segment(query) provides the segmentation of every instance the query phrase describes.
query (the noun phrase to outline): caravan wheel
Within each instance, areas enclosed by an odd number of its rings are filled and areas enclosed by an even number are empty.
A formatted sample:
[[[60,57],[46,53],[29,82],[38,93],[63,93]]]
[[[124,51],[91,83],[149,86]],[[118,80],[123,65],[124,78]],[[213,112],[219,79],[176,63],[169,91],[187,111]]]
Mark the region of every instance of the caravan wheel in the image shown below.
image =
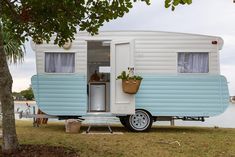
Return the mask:
[[[126,121],[127,128],[131,130],[132,131],[138,132],[147,131],[151,128],[153,120],[151,114],[144,110],[136,110],[135,115],[128,116],[127,119],[127,123]]]

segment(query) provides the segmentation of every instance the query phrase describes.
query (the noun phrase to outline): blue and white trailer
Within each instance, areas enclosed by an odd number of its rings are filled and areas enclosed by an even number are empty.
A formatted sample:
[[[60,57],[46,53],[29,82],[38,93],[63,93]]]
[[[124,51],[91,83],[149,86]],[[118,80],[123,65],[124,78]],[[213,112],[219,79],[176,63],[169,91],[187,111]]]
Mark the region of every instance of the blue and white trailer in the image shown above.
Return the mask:
[[[204,120],[204,118],[218,115],[224,112],[228,106],[229,102],[229,96],[227,82],[225,77],[220,75],[219,57],[223,44],[222,38],[213,36],[168,32],[148,31],[105,31],[99,33],[99,35],[92,36],[85,32],[80,32],[75,35],[75,41],[66,43],[62,48],[53,44],[53,38],[51,43],[44,43],[40,44],[32,43],[33,50],[36,52],[36,62],[37,74],[32,77],[32,86],[37,105],[44,113],[61,118],[70,118],[83,117],[89,115],[111,115],[119,117],[122,124],[132,131],[145,131],[151,128],[152,122],[165,117],[176,118],[186,120]],[[134,73],[143,77],[139,92],[135,95],[127,94],[122,91],[121,80],[116,79],[119,74],[123,71],[127,71],[129,67],[134,68]]]

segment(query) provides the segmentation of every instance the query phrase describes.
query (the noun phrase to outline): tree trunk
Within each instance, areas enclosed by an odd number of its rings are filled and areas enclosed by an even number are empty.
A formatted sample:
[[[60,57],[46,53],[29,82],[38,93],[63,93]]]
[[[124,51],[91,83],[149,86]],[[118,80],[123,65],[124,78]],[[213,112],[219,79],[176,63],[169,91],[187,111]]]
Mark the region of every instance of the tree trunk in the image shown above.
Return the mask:
[[[19,146],[17,137],[16,133],[15,124],[14,105],[14,103],[12,95],[12,78],[10,73],[9,70],[6,57],[3,46],[3,37],[1,23],[0,24],[0,98],[2,109],[3,117],[2,115],[2,119],[3,140],[2,149],[3,153],[9,154],[13,153],[17,151]]]

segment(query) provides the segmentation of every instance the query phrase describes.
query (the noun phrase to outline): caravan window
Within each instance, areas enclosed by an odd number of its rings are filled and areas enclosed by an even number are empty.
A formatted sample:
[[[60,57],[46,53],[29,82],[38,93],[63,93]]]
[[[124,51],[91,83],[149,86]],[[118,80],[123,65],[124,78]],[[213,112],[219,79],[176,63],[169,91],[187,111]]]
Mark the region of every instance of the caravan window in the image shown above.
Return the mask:
[[[45,72],[50,73],[74,73],[75,69],[75,54],[73,53],[45,53]]]
[[[178,54],[178,72],[181,73],[208,73],[209,71],[209,60],[208,53],[195,53],[181,52],[179,53]]]

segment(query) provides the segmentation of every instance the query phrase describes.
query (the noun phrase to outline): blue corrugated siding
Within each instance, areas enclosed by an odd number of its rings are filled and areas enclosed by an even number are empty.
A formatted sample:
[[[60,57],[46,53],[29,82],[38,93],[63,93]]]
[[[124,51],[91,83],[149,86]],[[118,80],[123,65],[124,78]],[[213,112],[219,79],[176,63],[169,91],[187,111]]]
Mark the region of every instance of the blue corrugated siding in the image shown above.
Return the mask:
[[[139,91],[136,97],[136,108],[140,108],[148,110],[153,116],[213,116],[224,112],[228,105],[229,96],[228,92],[227,81],[223,76],[217,75],[141,75],[144,77]],[[87,102],[86,77],[79,75],[36,75],[32,77],[32,85],[37,103],[40,109],[46,113],[52,115],[85,115],[87,110]]]
[[[32,86],[35,96],[38,107],[44,112],[50,115],[84,115],[86,114],[87,106],[86,77],[81,75],[77,75],[73,74],[69,75],[65,75],[34,75],[32,78]]]
[[[222,76],[218,75],[192,75],[177,75],[173,76],[159,75],[144,76],[140,89],[136,97],[136,108],[140,108],[148,110],[152,115],[157,116],[212,116],[217,115],[224,112],[224,110],[228,107],[229,101],[229,96],[226,78]]]

